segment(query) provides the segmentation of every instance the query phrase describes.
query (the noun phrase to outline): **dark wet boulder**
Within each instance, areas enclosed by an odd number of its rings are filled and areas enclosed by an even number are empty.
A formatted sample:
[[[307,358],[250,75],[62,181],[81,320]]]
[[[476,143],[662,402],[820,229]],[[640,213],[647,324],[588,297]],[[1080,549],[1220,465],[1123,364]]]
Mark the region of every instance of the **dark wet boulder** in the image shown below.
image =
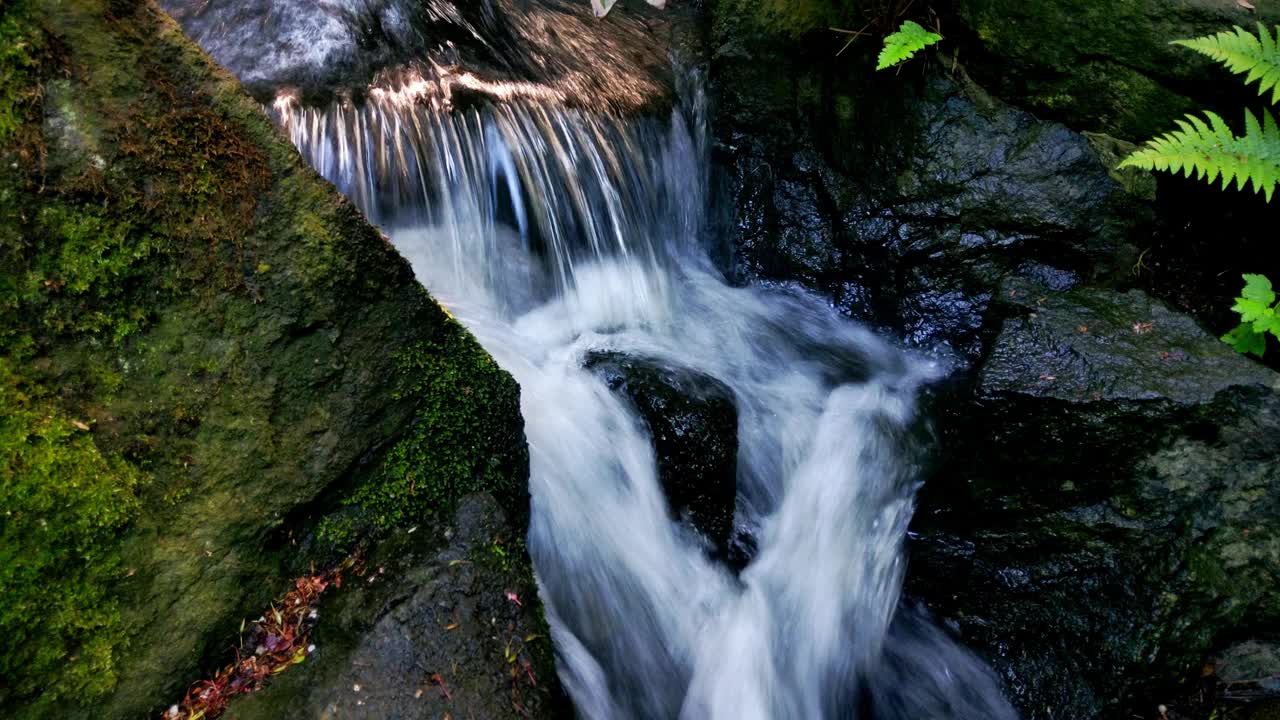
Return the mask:
[[[225,717],[232,719],[325,718],[435,720],[442,717],[511,718],[566,717],[572,712],[555,682],[552,642],[535,595],[537,591],[525,552],[522,528],[508,521],[497,502],[488,495],[463,497],[451,523],[396,532],[349,574],[332,599],[325,601],[313,640],[316,649],[307,662],[278,677],[262,691],[234,701]]]
[[[1071,278],[1109,284],[1125,276],[1138,254],[1131,241],[1151,219],[1150,188],[1108,170],[1114,154],[1103,140],[1093,141],[1058,124],[1043,121],[994,99],[959,71],[935,71],[917,88],[897,91],[898,105],[879,109],[898,115],[900,124],[875,151],[868,145],[857,151],[872,161],[876,153],[886,156],[861,171],[841,168],[839,146],[823,155],[816,141],[746,140],[728,162],[736,216],[730,230],[739,279],[794,279],[828,294],[850,316],[890,330],[913,345],[947,351],[967,365],[982,356],[995,318],[989,311],[998,286],[1007,277],[1029,268]],[[855,148],[872,141],[851,127],[852,138],[837,141]]]
[[[1280,463],[1280,376],[1233,352],[1188,316],[1170,310],[1139,291],[1057,290],[1019,279],[1000,288],[1000,311],[1008,314],[971,390],[937,408],[944,442],[941,466],[921,492],[908,590],[959,626],[967,642],[987,653],[1027,717],[1100,717],[1155,703],[1198,670],[1212,653],[1245,631],[1264,633],[1280,629],[1280,502],[1274,487]]]
[[[648,428],[655,450],[659,478],[674,517],[684,519],[722,550],[727,546],[733,526],[736,491],[737,452],[737,412],[732,390],[715,378],[686,368],[670,367],[658,361],[612,352],[596,352],[589,355],[585,364],[614,390],[624,396],[635,406]]]

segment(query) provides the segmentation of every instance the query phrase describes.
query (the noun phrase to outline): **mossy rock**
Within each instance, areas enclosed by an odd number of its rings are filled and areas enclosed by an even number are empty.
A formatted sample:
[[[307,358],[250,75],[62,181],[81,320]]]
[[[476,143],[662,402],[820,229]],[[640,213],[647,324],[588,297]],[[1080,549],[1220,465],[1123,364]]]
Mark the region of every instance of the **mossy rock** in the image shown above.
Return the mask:
[[[1260,0],[1251,6],[1228,0],[1057,0],[1027,4],[1012,0],[955,0],[953,11],[951,41],[968,48],[964,55],[977,77],[1003,98],[1080,130],[1106,133],[1137,142],[1169,129],[1173,120],[1207,102],[1238,108],[1240,96],[1233,93],[1212,63],[1187,49],[1170,45],[1171,41],[1213,33],[1238,25],[1252,28],[1257,21],[1273,24],[1280,20],[1280,1]]]
[[[0,439],[0,476],[8,503],[0,553],[14,571],[0,576],[0,621],[10,637],[0,660],[0,715],[19,718],[137,718],[175,702],[198,675],[225,661],[242,619],[258,615],[309,559],[303,542],[320,519],[422,466],[443,471],[431,496],[387,492],[376,508],[384,527],[426,520],[450,508],[460,491],[494,490],[518,519],[526,512],[527,460],[515,382],[420,288],[407,262],[335,190],[307,168],[254,102],[150,3],[133,0],[21,0],[5,4],[0,20],[0,361],[5,423]],[[20,530],[43,522],[66,529],[46,544]],[[58,485],[44,494],[23,490],[35,479],[56,476]],[[32,604],[18,583],[40,587],[44,602]]]

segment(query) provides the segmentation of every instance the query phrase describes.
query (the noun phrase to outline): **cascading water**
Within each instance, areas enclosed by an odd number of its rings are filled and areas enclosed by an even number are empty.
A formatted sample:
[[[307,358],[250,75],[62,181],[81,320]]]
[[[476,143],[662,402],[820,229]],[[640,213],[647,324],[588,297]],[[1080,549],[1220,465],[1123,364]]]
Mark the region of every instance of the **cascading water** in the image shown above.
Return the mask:
[[[709,167],[701,85],[690,80],[669,120],[633,119],[569,108],[545,86],[486,82],[438,68],[430,80],[419,76],[368,93],[364,101],[311,109],[285,93],[273,107],[276,119],[308,160],[386,230],[428,287],[520,383],[531,458],[532,516],[529,541],[559,656],[561,676],[582,717],[624,719],[1013,718],[990,672],[933,626],[902,606],[903,548],[916,480],[913,396],[937,370],[848,322],[818,298],[798,292],[728,287],[703,249]],[[671,518],[658,480],[652,444],[638,412],[583,365],[587,354],[603,349],[713,376],[733,390],[739,415],[737,524],[752,530],[759,551],[739,575],[712,558],[704,540]],[[460,109],[450,100],[457,89],[480,89],[491,100]]]

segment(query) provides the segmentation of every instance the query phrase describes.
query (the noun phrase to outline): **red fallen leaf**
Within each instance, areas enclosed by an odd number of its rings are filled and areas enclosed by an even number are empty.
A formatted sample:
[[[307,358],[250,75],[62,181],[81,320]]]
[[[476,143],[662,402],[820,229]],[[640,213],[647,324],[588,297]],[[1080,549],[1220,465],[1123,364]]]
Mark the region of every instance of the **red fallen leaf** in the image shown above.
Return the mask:
[[[429,677],[429,681],[434,685],[440,687],[442,695],[445,699],[450,700],[452,699],[451,694],[443,677],[438,673],[434,673]]]
[[[512,591],[506,591],[506,598],[521,607],[523,607],[522,603],[518,597],[517,594]]]

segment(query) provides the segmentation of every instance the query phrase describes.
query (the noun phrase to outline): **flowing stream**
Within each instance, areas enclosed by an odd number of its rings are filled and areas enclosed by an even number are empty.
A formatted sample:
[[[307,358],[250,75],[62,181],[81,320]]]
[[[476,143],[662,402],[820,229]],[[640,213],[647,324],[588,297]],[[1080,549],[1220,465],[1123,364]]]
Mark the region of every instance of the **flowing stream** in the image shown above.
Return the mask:
[[[370,93],[363,103],[308,107],[283,94],[272,112],[304,156],[384,228],[430,290],[519,381],[531,457],[532,516],[529,542],[560,660],[560,674],[582,717],[606,719],[1013,718],[993,675],[931,623],[903,606],[904,542],[918,476],[914,394],[940,370],[843,318],[819,298],[794,291],[730,287],[707,257],[708,139],[702,84],[689,77],[671,117],[636,119],[570,109],[530,87],[488,88],[500,100],[452,108],[448,86],[424,80]],[[588,353],[602,349],[712,376],[733,390],[739,421],[737,528],[752,535],[758,551],[739,574],[715,559],[704,539],[670,516],[658,478],[653,446],[638,411],[583,365]]]

